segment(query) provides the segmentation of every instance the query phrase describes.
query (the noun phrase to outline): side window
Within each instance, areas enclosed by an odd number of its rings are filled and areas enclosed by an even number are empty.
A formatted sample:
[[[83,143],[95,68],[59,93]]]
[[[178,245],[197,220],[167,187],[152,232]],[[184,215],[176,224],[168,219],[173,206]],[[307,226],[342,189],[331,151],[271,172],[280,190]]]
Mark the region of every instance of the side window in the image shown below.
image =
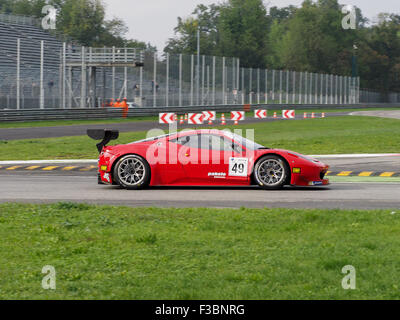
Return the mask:
[[[224,151],[225,149],[225,145],[224,141],[222,137],[217,135],[210,135],[210,148],[211,150]]]
[[[231,140],[227,138],[222,136],[209,134],[204,134],[206,135],[201,135],[201,147],[202,149],[206,149],[220,151],[229,151],[227,152],[235,151],[240,153],[241,151],[241,147],[236,144],[234,144]],[[235,147],[232,146],[235,145]]]
[[[230,139],[226,137],[221,137],[221,140],[223,140],[224,144],[223,150],[229,152],[234,151],[238,153],[242,153],[243,149],[236,143],[234,142]]]
[[[186,135],[188,136],[184,136],[174,139],[170,140],[170,142],[178,144],[186,147],[193,148],[198,148],[198,135]]]

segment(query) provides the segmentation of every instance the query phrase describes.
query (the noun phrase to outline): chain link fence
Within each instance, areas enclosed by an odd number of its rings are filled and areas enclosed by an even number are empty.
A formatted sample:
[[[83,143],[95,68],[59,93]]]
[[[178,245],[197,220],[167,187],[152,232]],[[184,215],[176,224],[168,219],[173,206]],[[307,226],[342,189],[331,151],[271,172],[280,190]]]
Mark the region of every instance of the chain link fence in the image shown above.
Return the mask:
[[[143,66],[120,65],[111,63],[95,65],[86,61],[83,65],[79,62],[82,58],[82,52],[101,52],[102,49],[81,48],[74,45],[57,46],[54,42],[40,41],[35,46],[31,40],[8,41],[6,50],[1,49],[4,44],[0,44],[0,108],[15,109],[102,107],[108,106],[111,100],[126,98],[133,107],[205,106],[231,104],[355,104],[365,101],[366,93],[360,90],[360,79],[344,76],[291,71],[248,68],[241,68],[239,58],[174,54],[159,55],[155,52],[130,50],[128,54],[143,62]],[[113,48],[117,53],[124,54],[126,48]],[[75,56],[76,64],[67,62],[70,56]],[[108,60],[111,48],[103,48]],[[398,97],[393,95],[390,99],[398,101]],[[368,99],[373,99],[370,93]]]

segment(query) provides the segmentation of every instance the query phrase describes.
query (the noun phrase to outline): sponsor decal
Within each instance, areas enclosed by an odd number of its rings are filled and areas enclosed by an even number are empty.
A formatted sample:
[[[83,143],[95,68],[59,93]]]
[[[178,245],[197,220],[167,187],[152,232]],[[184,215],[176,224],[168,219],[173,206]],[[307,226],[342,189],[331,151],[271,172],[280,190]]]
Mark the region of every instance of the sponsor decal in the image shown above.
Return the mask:
[[[316,182],[312,182],[312,185],[316,186],[321,185],[323,185],[323,182],[322,181],[318,181]]]
[[[212,172],[208,173],[209,178],[210,177],[219,178],[224,178],[226,177],[226,173],[220,172]]]

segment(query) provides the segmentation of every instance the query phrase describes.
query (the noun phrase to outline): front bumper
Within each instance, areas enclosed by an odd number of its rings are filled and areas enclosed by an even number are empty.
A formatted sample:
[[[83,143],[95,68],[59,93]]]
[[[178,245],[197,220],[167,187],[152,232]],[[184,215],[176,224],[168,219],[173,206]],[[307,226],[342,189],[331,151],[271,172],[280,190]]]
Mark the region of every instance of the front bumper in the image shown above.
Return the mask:
[[[330,180],[325,178],[326,174],[329,170],[329,166],[320,166],[314,165],[316,166],[309,166],[301,168],[301,173],[296,173],[292,172],[291,185],[296,186],[326,186],[330,184]]]

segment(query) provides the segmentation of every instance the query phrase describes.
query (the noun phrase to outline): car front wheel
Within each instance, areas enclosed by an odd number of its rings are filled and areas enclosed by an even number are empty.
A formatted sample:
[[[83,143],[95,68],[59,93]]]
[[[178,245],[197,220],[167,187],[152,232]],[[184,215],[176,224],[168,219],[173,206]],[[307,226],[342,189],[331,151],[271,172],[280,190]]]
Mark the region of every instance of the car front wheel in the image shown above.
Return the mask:
[[[132,190],[145,188],[149,185],[150,179],[150,167],[145,159],[139,156],[135,155],[128,155],[121,158],[117,163],[114,168],[114,178],[117,184],[126,189]]]
[[[282,189],[289,177],[290,173],[289,167],[283,159],[279,157],[274,155],[270,155],[262,158],[256,163],[254,171],[254,178],[259,186],[265,189]]]

